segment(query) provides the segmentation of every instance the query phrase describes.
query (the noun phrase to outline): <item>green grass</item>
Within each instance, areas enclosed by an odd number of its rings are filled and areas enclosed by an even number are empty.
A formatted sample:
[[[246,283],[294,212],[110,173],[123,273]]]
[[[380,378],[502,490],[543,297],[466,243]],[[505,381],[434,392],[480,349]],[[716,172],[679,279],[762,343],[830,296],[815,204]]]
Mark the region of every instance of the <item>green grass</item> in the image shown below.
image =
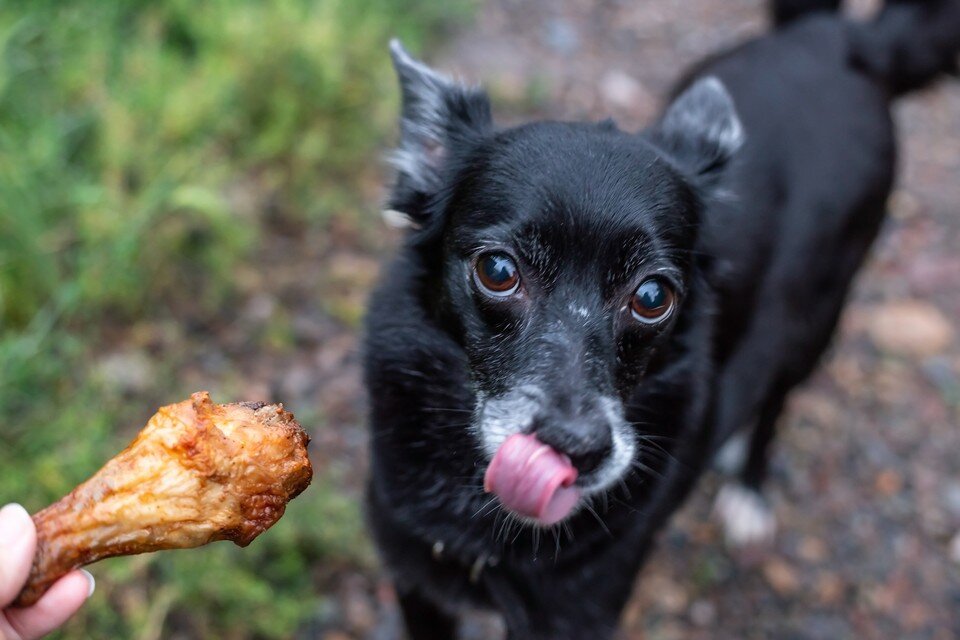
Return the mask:
[[[165,322],[184,334],[187,327],[215,327],[238,301],[266,286],[254,270],[268,238],[279,232],[292,236],[323,228],[333,217],[358,221],[376,209],[370,185],[377,172],[379,153],[393,130],[398,99],[385,45],[396,34],[417,51],[451,23],[468,15],[467,0],[362,0],[194,1],[34,0],[0,4],[0,504],[16,500],[35,510],[56,499],[113,455],[159,404],[187,395],[178,377],[188,358],[174,349],[155,349],[150,390],[132,394],[105,379],[95,362],[147,321]],[[324,609],[310,567],[366,566],[371,562],[356,503],[341,493],[338,476],[323,473],[274,528],[243,551],[221,542],[201,552],[175,552],[98,564],[99,595],[61,635],[67,638],[159,638],[171,627],[195,638],[287,637]],[[251,348],[279,352],[291,348],[273,332],[252,340]],[[198,339],[217,340],[214,328]],[[237,382],[211,382],[236,390]]]
[[[354,191],[344,188],[368,162],[395,110],[394,83],[386,63],[385,42],[395,32],[416,43],[420,25],[427,30],[437,22],[435,5],[427,1],[353,0],[197,3],[181,0],[148,3],[94,1],[37,3],[0,7],[0,203],[0,320],[21,327],[52,299],[68,277],[86,308],[129,314],[178,294],[178,287],[190,284],[214,309],[226,293],[229,272],[250,247],[258,225],[259,207],[268,201],[278,217],[315,220],[338,208],[358,205]]]

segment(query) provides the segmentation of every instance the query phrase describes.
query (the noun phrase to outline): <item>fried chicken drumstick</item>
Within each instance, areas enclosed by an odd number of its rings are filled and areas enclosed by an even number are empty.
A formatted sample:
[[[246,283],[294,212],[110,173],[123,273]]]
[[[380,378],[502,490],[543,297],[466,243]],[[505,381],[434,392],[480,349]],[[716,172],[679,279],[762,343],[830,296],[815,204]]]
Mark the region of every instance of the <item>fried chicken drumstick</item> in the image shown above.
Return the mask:
[[[313,474],[306,448],[309,438],[291,414],[279,406],[260,403],[213,404],[207,392],[197,392],[188,400],[159,409],[133,442],[92,477],[61,500],[34,515],[38,538],[37,552],[27,584],[13,605],[30,606],[59,578],[71,570],[104,558],[178,548],[191,548],[219,540],[231,540],[242,548],[281,518],[287,502],[301,493],[310,483]]]

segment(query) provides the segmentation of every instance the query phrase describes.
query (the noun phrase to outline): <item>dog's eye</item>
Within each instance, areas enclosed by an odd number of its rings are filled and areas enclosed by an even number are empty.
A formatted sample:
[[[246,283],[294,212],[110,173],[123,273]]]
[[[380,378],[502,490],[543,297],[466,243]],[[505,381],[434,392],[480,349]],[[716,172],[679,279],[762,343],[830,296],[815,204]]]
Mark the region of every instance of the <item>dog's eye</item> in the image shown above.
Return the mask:
[[[480,289],[490,295],[501,297],[509,296],[518,290],[520,280],[519,273],[516,263],[508,254],[501,252],[491,252],[480,255],[475,264],[474,271],[475,279]]]
[[[649,278],[641,283],[633,295],[630,305],[632,314],[638,321],[649,324],[655,323],[664,319],[671,313],[674,303],[674,293],[668,285],[658,278]]]

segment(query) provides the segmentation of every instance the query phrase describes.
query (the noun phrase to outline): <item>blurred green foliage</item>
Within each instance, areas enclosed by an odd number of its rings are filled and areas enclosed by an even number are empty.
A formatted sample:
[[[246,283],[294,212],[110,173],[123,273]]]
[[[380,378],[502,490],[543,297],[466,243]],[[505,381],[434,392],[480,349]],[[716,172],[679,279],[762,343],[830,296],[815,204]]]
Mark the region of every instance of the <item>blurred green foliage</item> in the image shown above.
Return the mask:
[[[467,0],[439,3],[432,0],[218,0],[195,2],[188,0],[35,0],[0,3],[0,503],[16,500],[35,510],[60,496],[116,452],[131,432],[118,433],[118,425],[140,426],[157,405],[134,406],[95,373],[94,357],[134,322],[156,315],[212,323],[242,291],[241,264],[254,261],[273,228],[316,229],[332,215],[358,216],[371,206],[369,185],[396,114],[396,90],[385,46],[390,36],[401,36],[415,51],[451,21],[467,15]],[[63,633],[63,637],[159,638],[172,626],[190,637],[289,637],[321,610],[310,566],[368,563],[357,506],[337,491],[337,477],[325,476],[292,505],[281,523],[244,551],[219,543],[203,553],[178,552],[111,562],[97,569],[100,595]],[[187,393],[176,381],[174,356],[154,368],[156,402]]]

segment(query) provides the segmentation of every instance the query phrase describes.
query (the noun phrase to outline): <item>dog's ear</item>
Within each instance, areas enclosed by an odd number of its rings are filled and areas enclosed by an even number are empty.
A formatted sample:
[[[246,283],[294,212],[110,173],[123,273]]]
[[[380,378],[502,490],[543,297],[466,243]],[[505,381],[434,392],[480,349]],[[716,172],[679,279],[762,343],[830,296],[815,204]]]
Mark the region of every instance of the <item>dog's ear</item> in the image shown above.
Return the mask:
[[[660,121],[650,130],[650,139],[686,172],[709,181],[722,169],[744,142],[744,131],[731,97],[720,80],[712,76],[697,81],[670,104]]]
[[[452,149],[458,144],[491,129],[490,101],[482,90],[466,87],[453,81],[411,57],[398,40],[391,40],[390,50],[402,93],[402,103],[400,123],[401,137],[399,146],[390,157],[398,172],[397,179],[389,204],[388,220],[396,224],[405,220],[409,225],[418,226],[424,224],[425,204],[441,185],[441,179]]]

